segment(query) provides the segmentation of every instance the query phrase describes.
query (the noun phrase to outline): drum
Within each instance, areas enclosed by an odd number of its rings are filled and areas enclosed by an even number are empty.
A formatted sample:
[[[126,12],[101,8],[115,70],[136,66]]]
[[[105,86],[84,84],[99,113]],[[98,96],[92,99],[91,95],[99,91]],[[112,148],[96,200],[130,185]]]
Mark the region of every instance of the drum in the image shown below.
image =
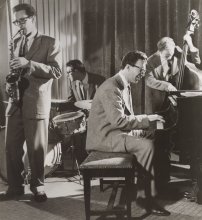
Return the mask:
[[[83,112],[77,111],[79,112],[71,112],[59,115],[53,118],[53,123],[57,131],[58,132],[62,135],[71,135],[77,133],[82,133],[86,131],[86,124],[85,115]]]
[[[49,143],[48,145],[48,149],[45,159],[44,167],[45,169],[45,176],[49,175],[55,171],[57,167],[61,164],[62,160],[61,161],[62,152],[61,147],[61,143],[59,142],[55,144],[54,144]]]
[[[44,171],[45,177],[49,175],[54,172],[57,168],[62,162],[61,157],[62,156],[61,143],[59,142],[57,143],[49,143],[48,145],[47,152],[44,163]],[[24,171],[22,174],[27,184],[29,183],[31,171],[30,170],[29,162],[28,158],[26,142],[23,147],[24,151],[23,161],[24,165]]]
[[[67,106],[68,102],[66,100],[60,99],[51,99],[51,106],[50,115],[50,119],[51,119],[57,115],[59,115],[62,109],[64,111],[63,109],[67,110],[64,108]]]
[[[60,165],[62,161],[61,160],[62,152],[61,148],[61,144],[56,133],[53,136],[53,131],[51,132],[53,139],[51,139],[51,143],[48,144],[47,153],[45,159],[44,167],[45,169],[45,176],[49,175],[53,172],[54,172],[56,168]],[[1,143],[0,150],[0,176],[4,178],[3,179],[7,180],[7,171],[6,160],[5,141],[5,128],[6,127],[2,126],[0,128],[0,140],[2,144]],[[24,153],[22,160],[24,164],[24,172],[21,174],[24,176],[25,180],[27,183],[29,182],[30,174],[29,162],[27,152],[27,150],[26,141],[23,147]]]

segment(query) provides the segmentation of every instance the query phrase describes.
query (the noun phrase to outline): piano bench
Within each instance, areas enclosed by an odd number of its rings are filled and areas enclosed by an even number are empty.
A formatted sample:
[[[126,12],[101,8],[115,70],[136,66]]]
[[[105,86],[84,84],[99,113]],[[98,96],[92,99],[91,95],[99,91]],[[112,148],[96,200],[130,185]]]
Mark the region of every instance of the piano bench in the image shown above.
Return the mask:
[[[90,216],[109,215],[122,215],[122,216],[126,215],[129,220],[131,217],[131,190],[134,178],[134,156],[126,153],[104,152],[92,151],[80,166],[80,170],[83,176],[84,186],[84,194],[85,208],[86,220],[90,220]],[[118,177],[116,178],[125,177],[126,197],[126,208],[114,208],[112,198],[110,198],[107,209],[103,210],[92,210],[90,204],[91,186],[91,182],[92,178],[96,178],[96,177],[100,178],[109,177]],[[118,188],[118,183],[114,180],[114,188]]]

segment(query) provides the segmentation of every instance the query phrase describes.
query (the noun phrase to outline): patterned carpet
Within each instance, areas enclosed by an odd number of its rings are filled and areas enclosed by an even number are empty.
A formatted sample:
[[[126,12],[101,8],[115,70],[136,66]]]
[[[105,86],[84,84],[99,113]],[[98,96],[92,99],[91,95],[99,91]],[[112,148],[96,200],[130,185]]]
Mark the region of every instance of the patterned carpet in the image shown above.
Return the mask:
[[[27,185],[26,188],[26,194],[15,201],[0,202],[0,220],[36,220],[34,219],[43,220],[65,220],[85,220],[85,216],[83,196],[83,186],[80,185],[78,175],[73,177],[50,177],[46,179],[46,191],[49,199],[44,203],[37,203],[32,200],[32,196]],[[173,195],[166,198],[159,200],[159,203],[172,213],[169,217],[160,217],[149,215],[148,217],[142,208],[137,206],[134,200],[132,204],[132,220],[145,219],[172,219],[179,220],[202,219],[202,206],[198,205],[195,203],[189,202],[181,198],[177,198]],[[99,192],[99,184],[98,180],[93,180],[92,195],[92,206],[98,208],[102,208],[106,206],[112,189],[106,185],[105,192]],[[173,178],[171,183],[175,188],[189,185],[186,180]],[[117,206],[120,202],[122,197],[122,189],[120,189],[117,194],[116,200]],[[106,218],[96,217],[92,217],[91,220],[112,219],[123,219],[112,217]],[[0,183],[0,191],[4,190],[7,187],[5,182],[1,180]]]
[[[44,203],[38,203],[33,200],[32,195],[27,184],[25,187],[25,195],[20,197],[18,200],[12,201],[0,202],[0,220],[85,220],[85,216],[83,192],[83,181],[79,182],[79,177],[74,175],[71,171],[72,161],[67,157],[64,164],[66,172],[56,172],[46,179],[45,184],[48,200]],[[132,204],[132,220],[138,220],[142,219],[153,220],[168,219],[173,220],[202,220],[202,205],[199,205],[194,202],[189,202],[182,198],[182,192],[190,188],[190,182],[188,178],[188,173],[189,167],[185,166],[179,166],[173,163],[171,172],[172,176],[169,185],[169,191],[165,192],[163,197],[157,202],[171,212],[170,217],[159,217],[146,214],[144,209],[143,209],[136,204],[135,197],[135,192],[130,192],[134,197]],[[107,185],[106,184],[104,192],[100,192],[99,187],[99,181],[95,179],[92,182],[91,206],[98,209],[105,208],[107,204],[112,191],[112,188]],[[115,203],[117,206],[123,203],[125,193],[121,187],[117,193]],[[120,220],[124,218],[112,216],[110,217],[92,217],[91,220]],[[6,190],[7,186],[6,182],[0,179],[0,191]]]

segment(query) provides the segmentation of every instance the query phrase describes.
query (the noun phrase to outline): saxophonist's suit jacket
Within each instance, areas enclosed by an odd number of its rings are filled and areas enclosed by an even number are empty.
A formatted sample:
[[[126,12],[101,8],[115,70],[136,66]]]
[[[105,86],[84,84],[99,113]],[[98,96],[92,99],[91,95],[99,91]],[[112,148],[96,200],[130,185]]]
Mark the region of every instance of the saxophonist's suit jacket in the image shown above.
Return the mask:
[[[62,60],[59,45],[59,43],[55,41],[55,39],[48,36],[42,35],[38,33],[34,40],[32,45],[25,57],[28,60],[30,60],[30,69],[24,70],[28,72],[24,76],[27,80],[28,86],[24,93],[22,100],[22,107],[23,115],[27,118],[38,118],[36,119],[48,118],[50,109],[51,101],[51,87],[53,79],[57,79],[61,77],[61,72]],[[6,112],[6,116],[10,116],[14,113],[17,107],[16,104],[9,102],[8,107]],[[14,43],[15,55],[18,56],[21,44],[21,38],[17,38]]]

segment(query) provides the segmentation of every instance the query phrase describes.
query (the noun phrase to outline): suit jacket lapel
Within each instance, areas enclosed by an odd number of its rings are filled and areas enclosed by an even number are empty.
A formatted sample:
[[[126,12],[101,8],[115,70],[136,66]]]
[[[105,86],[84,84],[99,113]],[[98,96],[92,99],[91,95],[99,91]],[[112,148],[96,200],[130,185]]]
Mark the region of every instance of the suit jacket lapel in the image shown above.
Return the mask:
[[[128,114],[128,113],[131,114],[132,114],[132,112],[129,107],[129,105],[128,107],[123,97],[123,94],[124,84],[120,76],[118,75],[120,74],[117,74],[114,76],[117,83],[119,89],[121,90],[122,94],[123,106],[125,114],[129,115]]]
[[[175,74],[179,71],[178,66],[178,61],[176,57],[174,57],[172,67],[172,75],[177,75]]]

